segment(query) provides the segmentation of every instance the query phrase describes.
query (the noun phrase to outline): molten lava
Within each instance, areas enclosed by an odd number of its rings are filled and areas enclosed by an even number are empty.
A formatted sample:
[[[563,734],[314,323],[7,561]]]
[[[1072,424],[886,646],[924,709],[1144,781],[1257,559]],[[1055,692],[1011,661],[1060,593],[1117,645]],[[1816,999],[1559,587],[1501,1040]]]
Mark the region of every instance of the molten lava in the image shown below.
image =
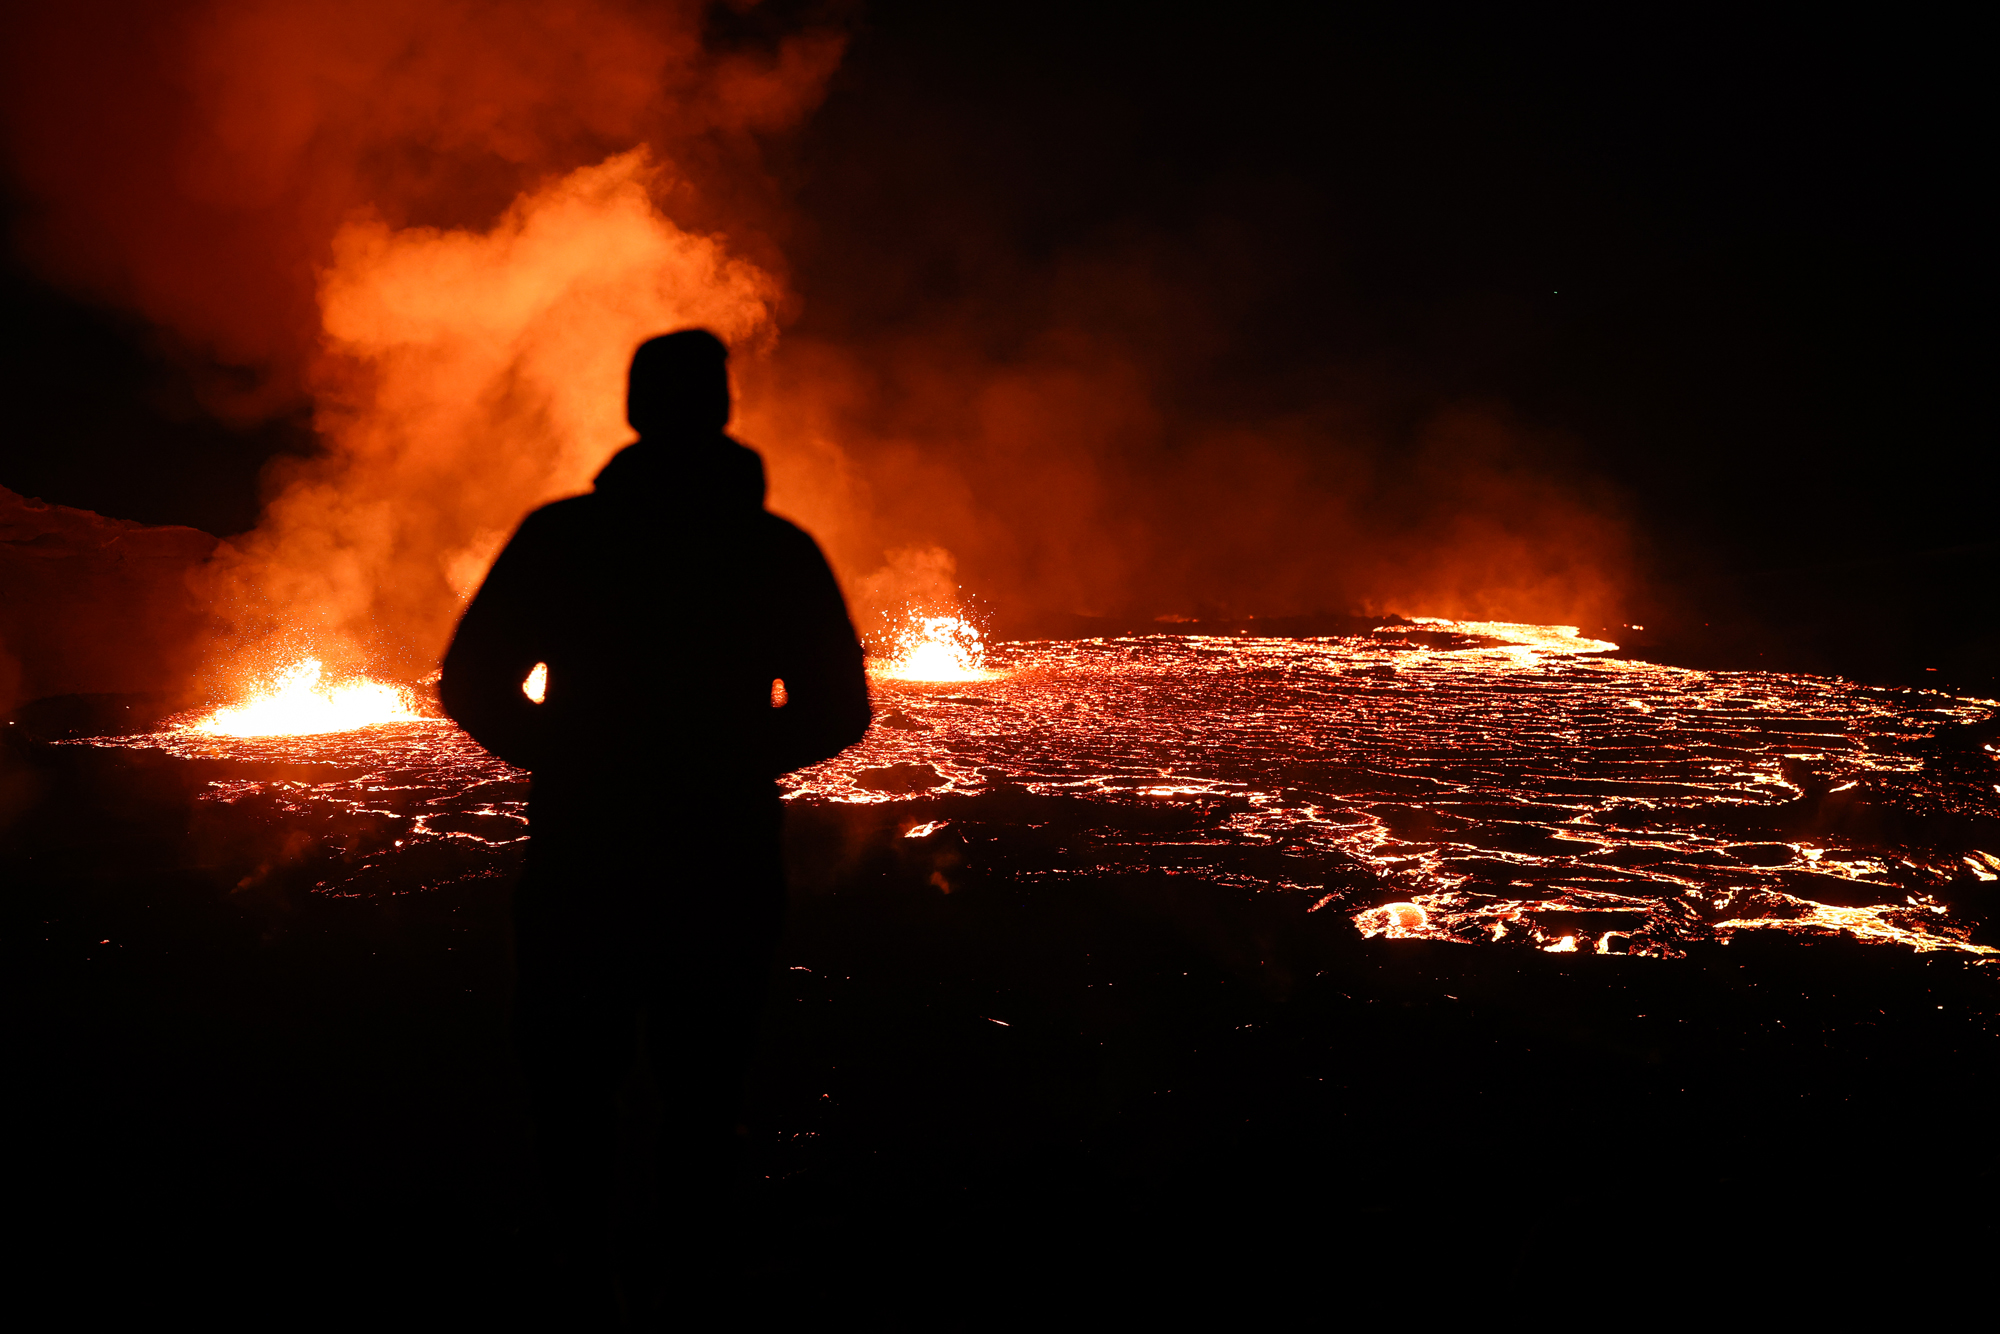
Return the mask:
[[[874,675],[892,680],[943,682],[993,680],[1001,674],[985,669],[986,650],[981,633],[969,620],[954,616],[914,617],[897,638],[893,656],[874,670]]]
[[[341,732],[384,723],[422,721],[407,693],[397,687],[370,681],[327,682],[322,661],[316,658],[304,658],[279,673],[243,704],[218,710],[188,725],[185,730],[207,735],[246,737],[301,735]]]
[[[1385,934],[1391,939],[1420,938],[1427,934],[1428,918],[1425,908],[1415,903],[1391,903],[1359,914],[1355,918],[1357,928],[1366,936]]]
[[[903,856],[1022,882],[1189,877],[1247,892],[1309,895],[1307,910],[1346,914],[1362,936],[1569,955],[1678,956],[1754,934],[1830,937],[1919,951],[2000,957],[1957,906],[1990,893],[2000,860],[1982,834],[2000,808],[2000,752],[1965,742],[1962,729],[2000,717],[2000,704],[1775,672],[1702,672],[1607,656],[1568,628],[1455,622],[1313,641],[1172,635],[986,646],[954,617],[914,620],[897,653],[873,672],[878,725],[850,752],[786,778],[787,799],[802,805],[882,804]],[[527,782],[442,719],[425,719],[391,686],[328,686],[316,661],[295,664],[249,704],[153,736],[80,739],[76,744],[154,747],[210,765],[204,801],[267,806],[276,821],[325,820],[374,849],[324,888],[344,895],[436,874],[425,847],[448,839],[475,866],[525,835]],[[965,693],[931,683],[971,679],[992,683]]]

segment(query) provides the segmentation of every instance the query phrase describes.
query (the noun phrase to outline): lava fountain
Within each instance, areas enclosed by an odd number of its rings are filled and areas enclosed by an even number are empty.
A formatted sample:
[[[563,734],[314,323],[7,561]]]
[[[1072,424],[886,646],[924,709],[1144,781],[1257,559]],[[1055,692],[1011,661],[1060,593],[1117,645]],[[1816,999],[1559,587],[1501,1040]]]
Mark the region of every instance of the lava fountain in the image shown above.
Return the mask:
[[[953,682],[994,680],[1003,674],[985,668],[986,650],[981,631],[967,619],[957,616],[912,616],[896,638],[892,654],[870,673],[884,679],[920,682]]]
[[[205,735],[249,738],[343,732],[385,723],[425,721],[405,689],[367,680],[329,682],[321,659],[309,657],[298,661],[267,679],[249,699],[238,705],[219,709],[186,725],[184,730]]]

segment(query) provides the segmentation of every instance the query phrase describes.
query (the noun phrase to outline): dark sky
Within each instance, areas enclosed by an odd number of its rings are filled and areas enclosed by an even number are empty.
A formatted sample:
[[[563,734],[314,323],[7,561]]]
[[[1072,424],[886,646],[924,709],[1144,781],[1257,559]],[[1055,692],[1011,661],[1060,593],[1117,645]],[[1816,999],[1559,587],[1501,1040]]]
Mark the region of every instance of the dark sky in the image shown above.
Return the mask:
[[[1981,502],[1944,481],[1971,458],[1980,425],[1973,381],[1971,85],[1950,33],[1899,26],[1583,11],[1534,19],[1423,6],[1261,14],[1239,7],[1184,9],[1144,21],[1071,21],[1069,6],[937,7],[880,5],[799,153],[804,213],[820,230],[792,248],[829,323],[907,320],[928,302],[974,299],[1002,312],[1019,279],[1008,258],[1158,246],[1215,279],[1200,316],[1217,325],[1185,392],[1266,400],[1315,395],[1319,378],[1366,371],[1394,385],[1413,413],[1440,399],[1491,400],[1575,438],[1582,466],[1623,484],[1665,548],[1722,547],[1731,561],[1786,563],[1802,542],[1858,553],[1971,540]],[[922,218],[914,236],[882,218]]]
[[[1985,539],[1987,499],[1967,475],[1987,450],[1971,315],[1985,270],[1974,253],[1971,38],[1908,18],[1747,19],[1678,7],[1640,15],[1581,9],[1524,19],[1493,8],[946,6],[875,2],[848,18],[855,41],[821,112],[769,159],[798,208],[784,244],[803,303],[795,330],[821,338],[869,338],[949,309],[972,313],[996,357],[1049,319],[1049,303],[1101,299],[1048,279],[1069,265],[1125,262],[1160,273],[1157,303],[1120,298],[1092,316],[1156,346],[1189,413],[1260,416],[1365,382],[1378,412],[1418,419],[1442,401],[1494,404],[1555,440],[1556,466],[1601,478],[1625,496],[1650,559],[1669,577],[1875,557]],[[0,485],[122,517],[238,533],[256,519],[258,469],[273,452],[311,448],[303,416],[250,426],[222,424],[201,410],[200,377],[252,372],[210,366],[132,318],[63,295],[11,263],[4,276],[7,402]]]

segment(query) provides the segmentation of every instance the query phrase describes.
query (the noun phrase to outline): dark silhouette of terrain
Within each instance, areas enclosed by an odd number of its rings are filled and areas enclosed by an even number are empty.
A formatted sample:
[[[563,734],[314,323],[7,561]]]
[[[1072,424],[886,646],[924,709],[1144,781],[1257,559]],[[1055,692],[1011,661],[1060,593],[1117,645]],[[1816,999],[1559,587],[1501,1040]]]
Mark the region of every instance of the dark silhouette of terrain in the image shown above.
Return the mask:
[[[865,733],[871,717],[862,654],[838,587],[815,543],[799,528],[765,511],[762,461],[722,433],[731,410],[723,344],[693,329],[647,341],[633,359],[627,416],[641,437],[602,469],[592,493],[548,505],[527,517],[468,608],[444,662],[439,692],[447,712],[487,749],[533,774],[526,872],[515,898],[516,1038],[531,1092],[547,1192],[540,1219],[558,1283],[578,1301],[609,1294],[618,1092],[641,1038],[658,1084],[653,1202],[630,1243],[683,1279],[712,1267],[723,1244],[744,1067],[754,1040],[785,904],[778,775],[834,755]],[[531,701],[522,685],[536,663],[547,665],[545,699]]]
[[[1843,941],[1751,936],[1673,961],[1361,938],[1311,893],[1262,892],[1186,874],[1071,875],[1095,820],[1087,804],[998,793],[794,809],[785,832],[793,896],[748,1104],[755,1273],[741,1291],[744,1318],[1103,1302],[1131,1311],[1216,1297],[1238,1307],[1289,1297],[1374,1313],[1430,1302],[1713,1305],[1722,1290],[1799,1304],[1858,1291],[1825,1275],[1832,1256],[1865,1268],[1900,1303],[1943,1302],[1992,1251],[1990,1113],[2000,1041],[1990,966]],[[22,1269],[94,1311],[197,1309],[295,1329],[376,1323],[571,1328],[520,1320],[517,1271],[537,1256],[524,1229],[532,1155],[507,1034],[506,890],[517,854],[439,845],[460,867],[355,897],[316,888],[353,870],[336,830],[304,831],[277,809],[199,799],[244,768],[147,752],[8,740],[26,803],[0,832],[10,966],[25,999],[10,1028]],[[684,850],[692,865],[724,858],[702,835]],[[952,823],[929,840],[902,837],[912,821]]]
[[[0,717],[30,702],[76,695],[153,694],[172,696],[184,707],[204,644],[215,623],[213,611],[196,593],[191,582],[217,547],[217,538],[191,528],[149,526],[46,502],[0,487]]]

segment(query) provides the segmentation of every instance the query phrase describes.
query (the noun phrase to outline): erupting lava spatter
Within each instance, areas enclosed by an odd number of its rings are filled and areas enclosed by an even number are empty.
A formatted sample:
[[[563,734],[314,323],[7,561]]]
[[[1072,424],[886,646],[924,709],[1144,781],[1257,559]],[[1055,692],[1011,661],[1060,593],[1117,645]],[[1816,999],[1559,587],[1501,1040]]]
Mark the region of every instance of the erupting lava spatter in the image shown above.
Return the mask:
[[[877,676],[897,680],[943,682],[992,680],[1000,674],[985,668],[986,650],[980,630],[969,621],[958,616],[913,616],[897,637],[893,656],[872,671]]]
[[[321,734],[347,731],[383,723],[422,721],[406,691],[390,685],[370,681],[326,682],[322,660],[308,657],[290,665],[242,705],[220,709],[188,725],[186,730],[206,735],[252,737]]]

